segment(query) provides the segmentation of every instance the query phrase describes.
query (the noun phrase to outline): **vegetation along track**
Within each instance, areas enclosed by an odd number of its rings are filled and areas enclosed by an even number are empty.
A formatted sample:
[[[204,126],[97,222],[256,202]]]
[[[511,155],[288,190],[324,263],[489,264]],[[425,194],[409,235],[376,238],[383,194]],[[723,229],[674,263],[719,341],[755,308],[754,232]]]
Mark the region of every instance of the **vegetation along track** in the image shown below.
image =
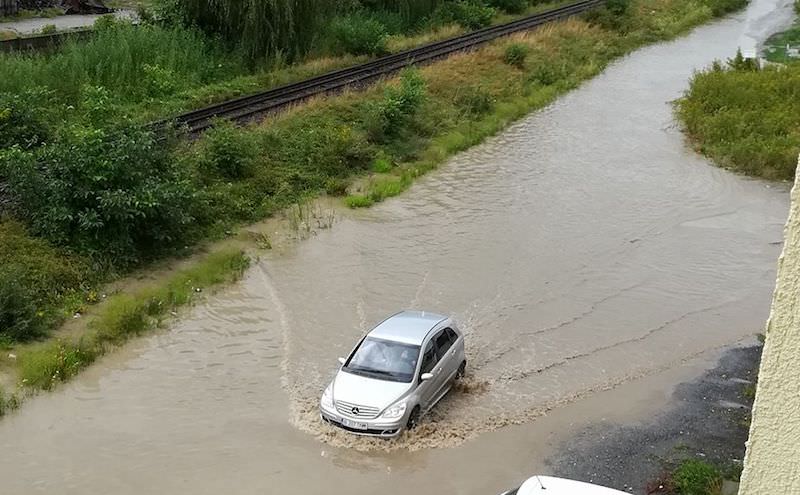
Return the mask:
[[[515,21],[474,31],[463,35],[383,57],[365,63],[259,93],[231,100],[182,114],[167,121],[155,123],[156,129],[172,121],[181,127],[186,126],[191,134],[196,134],[213,125],[214,119],[221,118],[239,122],[244,122],[318,95],[340,91],[348,87],[362,86],[379,78],[396,72],[405,67],[425,63],[484,44],[500,37],[527,30],[581,13],[603,4],[605,0],[585,0],[529,16]]]

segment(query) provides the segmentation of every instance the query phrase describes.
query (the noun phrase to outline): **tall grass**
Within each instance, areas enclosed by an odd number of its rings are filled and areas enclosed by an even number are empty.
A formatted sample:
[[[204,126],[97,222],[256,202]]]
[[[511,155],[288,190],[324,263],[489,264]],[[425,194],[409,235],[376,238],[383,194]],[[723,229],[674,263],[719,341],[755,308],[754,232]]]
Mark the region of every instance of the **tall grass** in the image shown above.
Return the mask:
[[[69,41],[57,52],[49,56],[0,53],[0,92],[20,93],[35,87],[47,88],[56,92],[64,101],[74,105],[81,101],[86,86],[101,86],[111,91],[115,97],[137,101],[150,96],[162,96],[244,73],[242,62],[234,55],[224,51],[198,31],[181,27],[167,28],[151,25],[134,26],[125,22],[106,22],[89,41]]]
[[[718,63],[707,70],[697,73],[692,77],[688,91],[677,103],[677,114],[685,126],[687,132],[699,151],[707,155],[720,165],[740,172],[769,179],[789,180],[794,176],[800,145],[800,64],[794,64],[781,69],[768,67],[761,70],[746,66],[738,70]]]

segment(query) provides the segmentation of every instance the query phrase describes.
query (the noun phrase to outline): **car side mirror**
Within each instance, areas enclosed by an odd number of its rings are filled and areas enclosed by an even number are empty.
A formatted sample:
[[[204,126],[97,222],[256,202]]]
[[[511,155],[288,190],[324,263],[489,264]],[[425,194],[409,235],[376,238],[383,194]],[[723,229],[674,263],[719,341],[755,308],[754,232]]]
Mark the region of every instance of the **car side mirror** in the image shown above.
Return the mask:
[[[431,373],[423,373],[420,377],[421,381],[425,381],[429,380],[433,378],[433,374]]]
[[[340,357],[339,356],[338,361],[341,365],[344,365],[346,361],[344,357]]]

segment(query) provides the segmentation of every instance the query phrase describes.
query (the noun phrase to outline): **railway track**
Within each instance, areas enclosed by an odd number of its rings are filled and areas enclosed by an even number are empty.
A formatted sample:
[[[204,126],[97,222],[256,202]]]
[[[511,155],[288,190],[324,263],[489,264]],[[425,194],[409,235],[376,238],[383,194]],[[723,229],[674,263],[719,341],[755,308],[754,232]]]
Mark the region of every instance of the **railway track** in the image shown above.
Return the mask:
[[[606,0],[583,0],[575,3],[536,14],[508,23],[485,28],[456,37],[386,56],[355,66],[330,72],[322,75],[248,96],[241,97],[185,113],[153,125],[157,128],[173,123],[188,129],[191,134],[197,134],[213,125],[214,119],[221,118],[239,122],[246,122],[318,95],[337,92],[349,87],[360,87],[412,65],[419,65],[443,58],[457,52],[466,51],[501,37],[530,29],[584,12],[602,4]]]

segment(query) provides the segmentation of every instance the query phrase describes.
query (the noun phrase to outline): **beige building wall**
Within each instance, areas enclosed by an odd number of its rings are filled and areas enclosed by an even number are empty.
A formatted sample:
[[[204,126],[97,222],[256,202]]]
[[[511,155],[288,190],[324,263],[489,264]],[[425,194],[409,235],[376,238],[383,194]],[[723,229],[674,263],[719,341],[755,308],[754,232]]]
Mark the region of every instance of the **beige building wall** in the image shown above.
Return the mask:
[[[779,260],[777,281],[767,328],[750,431],[739,495],[800,495],[800,171],[797,172],[792,192],[790,212],[785,229],[783,251]]]

